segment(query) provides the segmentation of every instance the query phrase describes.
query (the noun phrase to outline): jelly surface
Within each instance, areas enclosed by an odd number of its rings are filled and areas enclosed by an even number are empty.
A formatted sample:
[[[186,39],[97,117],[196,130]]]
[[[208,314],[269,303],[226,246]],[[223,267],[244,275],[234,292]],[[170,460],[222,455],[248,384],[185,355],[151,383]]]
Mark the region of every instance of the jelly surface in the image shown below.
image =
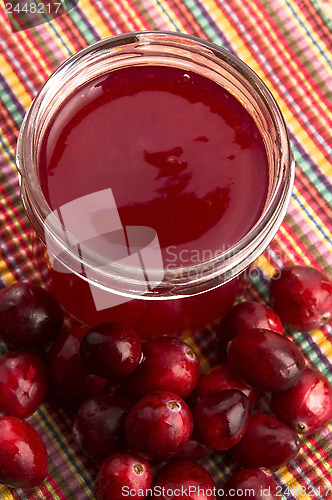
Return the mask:
[[[89,82],[78,89],[58,111],[45,133],[39,159],[39,169],[42,189],[53,210],[72,200],[108,188],[112,189],[122,226],[147,226],[156,230],[166,265],[189,265],[209,259],[239,241],[258,220],[266,200],[268,185],[268,164],[263,140],[253,119],[239,101],[219,85],[203,76],[179,68],[143,65],[116,70]]]

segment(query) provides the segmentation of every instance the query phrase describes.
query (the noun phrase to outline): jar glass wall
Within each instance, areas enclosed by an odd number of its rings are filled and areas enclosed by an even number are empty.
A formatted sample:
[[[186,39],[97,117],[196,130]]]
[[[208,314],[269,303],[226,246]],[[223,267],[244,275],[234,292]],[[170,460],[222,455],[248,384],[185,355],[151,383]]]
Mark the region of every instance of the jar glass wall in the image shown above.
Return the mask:
[[[217,46],[187,35],[159,32],[135,32],[105,39],[84,49],[67,60],[49,79],[34,100],[22,125],[17,148],[17,163],[20,175],[23,203],[36,234],[34,246],[47,284],[69,312],[87,324],[113,319],[126,320],[137,327],[144,337],[154,333],[170,333],[188,328],[198,328],[222,315],[231,305],[237,290],[237,278],[266,248],[281,224],[287,208],[293,184],[294,168],[287,132],[280,110],[267,88],[254,72],[232,54]],[[116,73],[120,70],[140,67],[171,68],[208,80],[236,99],[252,118],[264,143],[268,169],[268,179],[265,202],[260,214],[244,235],[230,245],[223,245],[221,239],[216,246],[218,252],[205,253],[199,260],[176,261],[176,265],[166,265],[160,255],[160,239],[157,232],[127,228],[126,243],[132,245],[130,258],[109,258],[97,245],[87,245],[82,249],[82,227],[85,217],[76,217],[80,229],[75,233],[75,225],[65,228],[63,220],[50,205],[41,184],[39,163],[41,151],[48,130],[60,110],[65,109],[73,95],[89,83]],[[173,165],[182,168],[185,163],[179,160],[179,149],[173,148]],[[115,223],[113,234],[123,229]],[[101,203],[101,194],[90,203]],[[131,116],[127,116],[128,128],[133,121]],[[97,234],[88,231],[86,240]],[[112,245],[118,242],[116,233]],[[244,186],[249,181],[243,177]],[[134,176],[129,182],[135,183]]]

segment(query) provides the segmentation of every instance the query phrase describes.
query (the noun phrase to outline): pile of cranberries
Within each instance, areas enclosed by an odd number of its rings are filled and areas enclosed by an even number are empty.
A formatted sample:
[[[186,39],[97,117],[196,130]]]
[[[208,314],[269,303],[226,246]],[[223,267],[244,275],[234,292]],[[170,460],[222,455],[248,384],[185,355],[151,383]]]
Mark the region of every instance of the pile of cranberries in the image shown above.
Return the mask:
[[[241,302],[235,305],[221,321],[216,330],[216,347],[220,362],[201,377],[200,361],[192,347],[176,337],[158,336],[142,342],[133,329],[123,323],[103,323],[89,329],[77,326],[68,330],[63,327],[64,318],[62,308],[48,291],[38,286],[25,283],[16,283],[0,291],[0,337],[8,345],[8,352],[0,357],[0,482],[16,488],[33,488],[47,477],[47,453],[42,440],[36,431],[26,420],[44,400],[47,392],[57,396],[67,406],[75,407],[73,433],[81,450],[99,466],[94,488],[95,500],[118,500],[133,496],[171,499],[183,492],[183,497],[202,500],[218,498],[218,489],[210,475],[198,461],[218,452],[228,452],[238,466],[234,474],[222,487],[222,497],[237,498],[247,488],[255,491],[254,499],[280,498],[273,472],[289,462],[299,451],[301,444],[299,434],[307,435],[317,432],[332,420],[332,386],[324,375],[308,365],[299,347],[283,334],[283,324],[302,330],[316,329],[329,319],[332,312],[332,281],[314,268],[293,265],[283,268],[278,279],[271,279],[270,298],[273,309],[256,302]],[[259,402],[263,393],[270,402],[269,411],[261,411]]]

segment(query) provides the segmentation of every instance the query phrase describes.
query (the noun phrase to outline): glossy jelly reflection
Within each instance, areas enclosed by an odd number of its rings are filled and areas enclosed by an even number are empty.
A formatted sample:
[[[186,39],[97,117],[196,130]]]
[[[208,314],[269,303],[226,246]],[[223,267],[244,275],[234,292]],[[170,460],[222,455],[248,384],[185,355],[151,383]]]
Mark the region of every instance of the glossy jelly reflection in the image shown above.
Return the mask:
[[[198,74],[171,67],[142,65],[114,71],[83,85],[68,99],[52,120],[45,134],[40,154],[39,167],[42,189],[53,211],[71,200],[111,187],[123,226],[143,226],[153,228],[158,236],[165,267],[186,266],[208,260],[240,240],[259,219],[266,200],[268,185],[268,165],[264,143],[256,125],[241,103],[216,83]]]

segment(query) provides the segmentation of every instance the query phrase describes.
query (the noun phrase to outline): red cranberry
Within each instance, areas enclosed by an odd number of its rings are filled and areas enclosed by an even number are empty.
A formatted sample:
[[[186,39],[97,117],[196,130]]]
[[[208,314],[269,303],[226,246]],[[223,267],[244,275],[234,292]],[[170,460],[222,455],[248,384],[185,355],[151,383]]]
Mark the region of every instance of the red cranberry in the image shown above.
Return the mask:
[[[106,378],[121,377],[130,375],[137,366],[141,358],[141,343],[139,337],[133,329],[121,323],[112,323],[110,322],[97,325],[91,328],[83,337],[80,347],[80,354],[83,361],[90,373]]]
[[[191,436],[186,443],[183,449],[176,455],[176,459],[181,459],[186,460],[197,461],[209,457],[215,453],[214,449],[205,445],[197,440],[194,436]]]
[[[288,426],[276,418],[266,414],[259,413],[250,415],[248,429],[240,441],[231,450],[232,455],[236,462],[243,468],[261,467],[276,470],[291,460],[297,453],[300,448],[300,441],[296,433]]]
[[[40,436],[34,428],[28,422],[16,417],[0,417],[0,482],[15,488],[33,488],[45,479],[48,472],[47,455],[45,446]]]
[[[283,336],[271,331],[262,329],[244,331],[230,342],[228,346],[228,361],[236,373],[248,384],[259,389],[274,391],[286,389],[294,385],[299,380],[301,373],[305,367],[305,360],[301,351],[295,343]]]
[[[210,474],[200,465],[190,461],[178,460],[174,460],[163,467],[157,474],[154,486],[155,498],[160,498],[166,500],[171,500],[179,498],[188,498],[192,500],[216,500],[216,486]]]
[[[174,456],[182,449],[192,433],[193,427],[193,423],[191,414],[185,402],[178,396],[172,393],[166,392],[157,392],[146,396],[136,403],[130,412],[127,418],[125,431],[127,441],[133,452],[149,460],[166,460]]]
[[[0,357],[0,415],[5,415],[25,418],[32,414],[43,401],[47,390],[47,374],[43,362],[33,353],[23,352],[8,353]]]
[[[58,302],[49,291],[37,285],[26,283],[14,283],[0,291],[0,337],[7,343],[19,348],[25,348],[36,347],[52,340],[58,335],[63,325],[64,317],[63,310]]]
[[[282,269],[279,277],[272,280],[270,291],[270,297],[273,307],[279,315],[283,322],[296,329],[303,330],[311,330],[319,327],[330,319],[332,311],[332,282],[327,276],[314,268],[307,266],[291,265]]]
[[[326,377],[317,370],[307,367],[302,374],[301,377],[295,386],[287,390],[272,394],[272,408],[277,417],[286,423],[295,430],[298,434],[313,434],[327,425],[332,419],[332,386]]]
[[[248,397],[251,407],[254,407],[257,403],[261,393],[256,389],[251,387],[241,380],[231,369],[228,363],[223,363],[212,368],[200,378],[196,391],[197,397],[201,399],[211,393],[217,392],[226,389],[237,389],[243,392]]]
[[[276,313],[270,308],[264,304],[251,301],[239,303],[233,306],[224,317],[217,328],[218,347],[222,358],[226,358],[226,350],[228,342],[244,331],[250,329],[267,329],[282,334],[283,332],[283,327],[280,319]]]
[[[122,500],[126,497],[131,498],[131,497],[144,498],[148,495],[143,493],[151,488],[153,479],[152,471],[151,467],[147,461],[130,453],[115,453],[106,458],[102,464],[95,481],[94,490],[95,500]]]
[[[193,411],[194,424],[197,437],[201,441],[207,446],[214,448],[216,450],[226,450],[235,445],[242,437],[247,429],[250,405],[247,397],[240,391],[236,389],[227,389],[222,391],[210,394],[198,402]]]
[[[97,461],[101,461],[112,453],[125,450],[127,446],[125,439],[125,422],[130,409],[132,406],[132,402],[126,398],[120,395],[114,395],[107,393],[101,393],[83,402],[80,406],[74,422],[73,433],[80,447],[86,455]]]
[[[87,330],[76,327],[68,331],[62,333],[54,342],[49,352],[48,359],[48,367],[50,382],[55,394],[66,403],[75,405],[87,398],[91,397],[102,391],[108,380],[93,375],[88,372],[80,357],[79,350],[81,340]]]
[[[133,374],[125,380],[123,386],[126,393],[137,399],[155,391],[170,391],[178,395],[182,398],[186,398],[192,393],[196,386],[200,375],[200,366],[198,358],[194,351],[189,345],[182,341],[173,337],[165,336],[160,336],[147,340],[143,345],[143,359]]]
[[[223,490],[226,498],[248,498],[243,492],[250,492],[250,498],[254,500],[271,500],[280,499],[280,489],[272,474],[266,470],[259,468],[250,468],[252,469],[239,470],[233,474],[233,476],[223,485]]]

